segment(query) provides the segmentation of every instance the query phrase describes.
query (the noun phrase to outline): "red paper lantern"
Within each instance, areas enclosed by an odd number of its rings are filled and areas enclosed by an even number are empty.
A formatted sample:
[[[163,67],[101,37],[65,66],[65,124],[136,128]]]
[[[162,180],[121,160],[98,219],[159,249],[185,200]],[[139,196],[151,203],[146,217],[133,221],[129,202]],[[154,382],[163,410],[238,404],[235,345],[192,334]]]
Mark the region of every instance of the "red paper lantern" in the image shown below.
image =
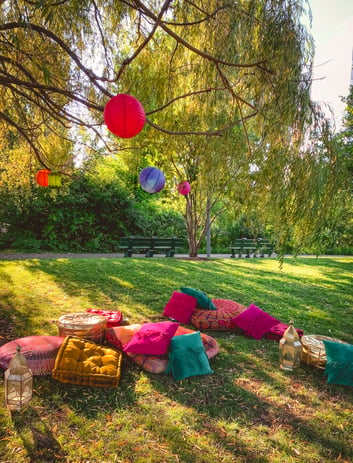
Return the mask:
[[[190,186],[189,182],[185,181],[184,182],[180,182],[177,187],[179,193],[183,195],[187,195],[191,190],[191,186]]]
[[[36,180],[37,184],[43,187],[47,187],[48,185],[48,176],[51,172],[52,171],[45,169],[41,169],[43,170],[39,170],[36,174]]]
[[[124,94],[118,94],[109,100],[104,109],[104,119],[109,131],[121,138],[130,138],[135,136],[143,129],[146,118],[144,109],[141,103],[137,99],[130,95]]]

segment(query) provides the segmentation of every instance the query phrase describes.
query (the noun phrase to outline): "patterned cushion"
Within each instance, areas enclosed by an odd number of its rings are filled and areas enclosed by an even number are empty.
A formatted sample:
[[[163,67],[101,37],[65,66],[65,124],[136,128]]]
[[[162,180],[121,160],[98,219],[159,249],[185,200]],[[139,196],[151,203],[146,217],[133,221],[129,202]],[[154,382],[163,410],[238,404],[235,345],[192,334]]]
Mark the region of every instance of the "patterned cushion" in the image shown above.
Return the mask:
[[[136,332],[131,340],[124,346],[123,351],[126,352],[130,352],[142,354],[157,355],[162,355],[167,353],[171,338],[173,337],[180,323],[165,321],[166,322],[148,323],[144,323],[138,332]]]
[[[171,341],[171,350],[169,354],[169,360],[166,373],[172,373],[174,379],[178,381],[191,376],[196,376],[214,373],[210,366],[202,341],[201,335],[199,331],[191,333],[174,337]]]
[[[212,310],[216,310],[216,306],[215,306],[210,298],[203,292],[199,290],[192,288],[185,287],[181,287],[181,291],[186,294],[187,294],[196,298],[197,302],[197,306],[204,309]]]
[[[157,374],[165,372],[167,367],[169,358],[168,354],[162,355],[157,355],[137,354],[129,352],[125,352],[125,355],[133,362],[148,372]],[[124,345],[130,341],[135,333],[141,328],[141,324],[133,324],[131,325],[121,326],[108,329],[106,333],[106,340],[108,344],[122,351]],[[219,346],[217,342],[214,338],[203,333],[201,333],[201,338],[208,358],[214,357],[219,351]],[[175,334],[177,336],[195,332],[182,326],[179,326]]]
[[[64,338],[57,336],[37,336],[33,335],[17,339],[7,343],[0,347],[0,366],[6,370],[11,360],[16,353],[17,344],[21,347],[21,352],[26,359],[29,367],[34,375],[40,375],[51,374],[51,372],[54,367],[56,357]]]
[[[52,373],[52,377],[57,380],[64,383],[70,383],[78,385],[104,387],[116,387],[119,383],[121,372],[122,356],[121,352],[108,347],[103,347],[90,341],[80,338],[72,336],[67,336],[64,340],[58,353]]]
[[[170,299],[164,308],[163,315],[171,318],[178,321],[178,322],[188,324],[197,304],[196,298],[186,294],[174,291]]]
[[[118,326],[121,324],[123,316],[121,311],[112,311],[95,309],[91,308],[85,312],[98,314],[104,316],[107,320],[107,327],[111,327]]]
[[[198,329],[202,331],[205,330],[227,330],[234,329],[234,325],[231,320],[237,315],[246,309],[246,307],[234,301],[225,299],[213,299],[213,302],[217,309],[218,310],[196,309],[193,313],[191,319],[191,323]]]

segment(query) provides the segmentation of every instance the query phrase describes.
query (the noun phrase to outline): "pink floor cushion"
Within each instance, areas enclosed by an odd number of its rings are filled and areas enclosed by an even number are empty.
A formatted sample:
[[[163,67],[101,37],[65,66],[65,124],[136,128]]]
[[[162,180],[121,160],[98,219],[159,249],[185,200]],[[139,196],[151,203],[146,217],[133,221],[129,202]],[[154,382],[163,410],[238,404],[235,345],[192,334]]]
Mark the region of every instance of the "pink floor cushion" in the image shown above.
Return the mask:
[[[171,318],[181,323],[188,324],[193,313],[196,308],[197,304],[196,298],[187,294],[180,292],[174,291],[171,297],[165,306],[163,311],[163,315]]]
[[[138,366],[151,373],[163,373],[166,371],[169,359],[168,354],[160,355],[137,354],[130,352],[123,352],[127,357]],[[121,326],[108,329],[106,333],[106,342],[113,347],[122,350],[125,344],[126,344],[131,340],[135,333],[141,329],[142,324],[133,324],[131,325]],[[219,345],[215,339],[203,333],[201,333],[202,342],[204,346],[208,358],[214,357],[219,351]],[[179,325],[174,336],[177,336],[195,332]]]
[[[86,311],[86,312],[91,313],[93,313],[104,316],[107,320],[107,327],[111,327],[118,326],[121,324],[123,317],[122,312],[118,311],[112,311],[95,309],[91,308]]]
[[[16,353],[17,345],[21,346],[21,352],[26,359],[29,367],[32,371],[33,375],[42,375],[51,374],[54,367],[56,357],[64,339],[58,336],[29,336],[14,340],[0,347],[0,366],[6,370],[11,360]]]
[[[258,340],[265,336],[265,337],[278,340],[281,338],[285,330],[288,326],[258,307],[254,304],[251,304],[247,309],[235,317],[234,317],[232,321],[234,325],[244,330],[244,334],[247,336]],[[300,330],[297,330],[300,336],[304,333]]]
[[[149,323],[144,323],[138,332],[136,332],[128,343],[124,345],[123,352],[131,352],[140,354],[159,355],[167,354],[171,339],[174,335],[180,323],[165,321],[165,322]]]
[[[197,309],[193,312],[190,322],[198,329],[202,331],[205,330],[229,330],[234,329],[234,325],[231,320],[246,309],[246,306],[240,304],[234,301],[226,299],[213,299],[213,302],[216,307],[216,310],[201,309]]]

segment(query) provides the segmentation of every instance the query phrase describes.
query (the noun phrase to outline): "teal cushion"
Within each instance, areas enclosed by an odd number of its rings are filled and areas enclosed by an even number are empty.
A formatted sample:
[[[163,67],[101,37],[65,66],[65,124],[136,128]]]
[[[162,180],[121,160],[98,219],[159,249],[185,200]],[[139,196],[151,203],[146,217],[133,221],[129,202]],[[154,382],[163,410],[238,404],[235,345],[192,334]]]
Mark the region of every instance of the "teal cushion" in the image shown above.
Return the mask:
[[[323,340],[325,346],[327,362],[326,361],[325,375],[327,375],[327,382],[330,384],[338,384],[348,386],[353,386],[353,345],[338,343],[333,341]]]
[[[210,367],[209,362],[202,340],[200,332],[198,331],[183,335],[175,336],[171,339],[168,365],[167,366],[166,373],[171,373],[176,381],[192,376],[196,376],[214,373]]]
[[[217,310],[217,308],[213,303],[211,299],[203,292],[202,291],[191,288],[185,287],[181,287],[181,289],[182,293],[187,294],[196,298],[198,307],[205,309],[213,310]]]

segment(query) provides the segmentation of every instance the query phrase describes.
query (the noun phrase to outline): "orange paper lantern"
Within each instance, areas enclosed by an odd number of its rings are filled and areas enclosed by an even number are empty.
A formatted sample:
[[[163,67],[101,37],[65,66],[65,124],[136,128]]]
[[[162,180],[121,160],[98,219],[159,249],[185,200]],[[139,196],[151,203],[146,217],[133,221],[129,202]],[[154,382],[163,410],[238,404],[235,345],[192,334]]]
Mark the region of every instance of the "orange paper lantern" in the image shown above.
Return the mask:
[[[43,187],[47,187],[48,185],[48,176],[51,172],[52,171],[45,169],[41,169],[43,170],[39,170],[36,174],[36,180],[37,184]]]

